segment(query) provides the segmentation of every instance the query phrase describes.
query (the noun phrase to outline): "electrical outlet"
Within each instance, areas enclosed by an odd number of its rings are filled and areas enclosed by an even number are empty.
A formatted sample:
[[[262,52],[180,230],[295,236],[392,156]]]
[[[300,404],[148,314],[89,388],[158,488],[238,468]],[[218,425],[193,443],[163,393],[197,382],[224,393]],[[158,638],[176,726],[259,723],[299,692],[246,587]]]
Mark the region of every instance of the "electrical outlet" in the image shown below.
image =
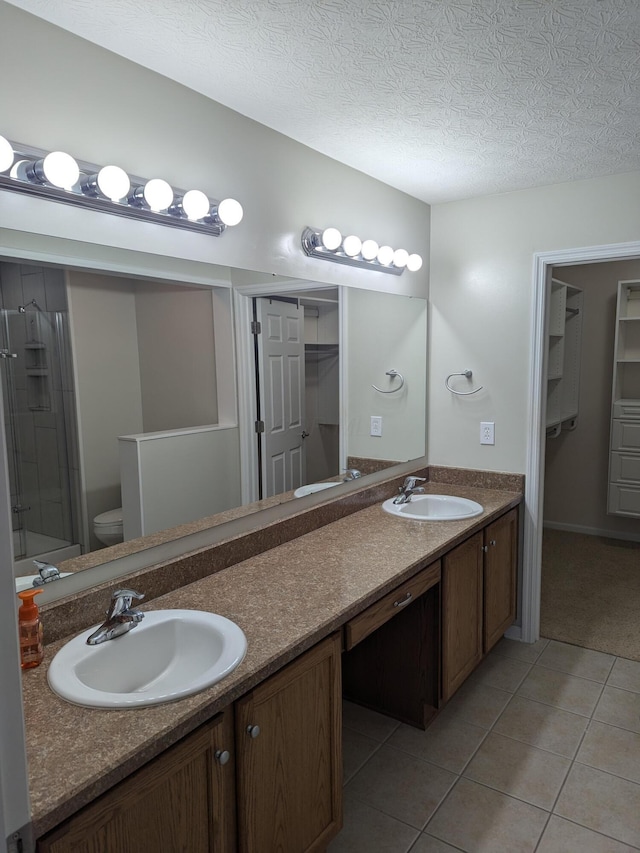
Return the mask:
[[[495,445],[495,422],[481,422],[480,427],[480,443],[486,445]]]
[[[382,416],[371,416],[370,423],[370,436],[382,436]]]

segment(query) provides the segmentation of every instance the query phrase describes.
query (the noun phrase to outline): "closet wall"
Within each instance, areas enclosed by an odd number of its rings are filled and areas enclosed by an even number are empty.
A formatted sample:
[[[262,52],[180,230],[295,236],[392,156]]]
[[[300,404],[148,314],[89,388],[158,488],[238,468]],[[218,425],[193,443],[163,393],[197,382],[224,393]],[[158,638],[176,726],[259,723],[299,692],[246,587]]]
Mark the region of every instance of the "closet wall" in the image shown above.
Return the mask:
[[[623,261],[554,268],[554,277],[584,289],[584,298],[580,382],[579,414],[575,430],[563,430],[558,437],[547,439],[544,491],[544,524],[600,535],[614,535],[640,539],[640,521],[606,515],[607,502],[611,392],[617,287],[618,280],[640,278],[640,261]]]

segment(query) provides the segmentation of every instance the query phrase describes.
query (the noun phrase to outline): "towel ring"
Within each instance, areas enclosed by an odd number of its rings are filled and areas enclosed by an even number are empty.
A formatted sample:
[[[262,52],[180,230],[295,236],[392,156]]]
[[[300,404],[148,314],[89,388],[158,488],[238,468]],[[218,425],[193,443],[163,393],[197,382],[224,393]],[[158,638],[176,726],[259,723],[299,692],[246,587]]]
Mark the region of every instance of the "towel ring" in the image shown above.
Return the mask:
[[[392,377],[396,377],[396,376],[400,378],[400,385],[396,387],[389,390],[384,390],[378,387],[374,384],[371,384],[373,388],[381,393],[389,394],[394,393],[401,390],[404,384],[404,378],[401,373],[392,368],[391,370],[387,371],[385,375]]]
[[[462,372],[449,374],[445,380],[445,386],[451,393],[462,396],[466,396],[474,394],[483,389],[483,386],[479,386],[471,391],[463,392],[456,390],[450,386],[449,381],[453,376],[463,376],[468,379],[472,379],[472,371],[468,369]]]

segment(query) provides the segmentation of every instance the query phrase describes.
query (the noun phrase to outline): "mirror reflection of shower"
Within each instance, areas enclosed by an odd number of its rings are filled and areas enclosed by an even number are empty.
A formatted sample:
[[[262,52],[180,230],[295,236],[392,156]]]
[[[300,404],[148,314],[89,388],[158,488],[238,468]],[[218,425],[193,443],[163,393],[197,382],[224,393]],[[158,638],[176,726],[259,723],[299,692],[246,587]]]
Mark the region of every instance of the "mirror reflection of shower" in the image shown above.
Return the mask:
[[[55,563],[80,553],[78,520],[73,515],[78,504],[79,476],[74,464],[77,454],[72,444],[75,407],[64,271],[8,262],[0,262],[0,378],[2,386],[12,514],[14,570],[17,577],[37,574],[32,559]]]

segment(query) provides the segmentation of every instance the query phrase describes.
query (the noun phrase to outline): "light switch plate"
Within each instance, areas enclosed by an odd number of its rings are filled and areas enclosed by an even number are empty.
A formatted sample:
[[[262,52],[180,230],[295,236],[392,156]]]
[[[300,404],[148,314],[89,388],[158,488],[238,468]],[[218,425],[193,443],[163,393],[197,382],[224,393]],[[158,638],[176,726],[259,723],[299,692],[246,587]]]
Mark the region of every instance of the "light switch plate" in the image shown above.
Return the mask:
[[[495,422],[481,422],[480,427],[480,443],[486,445],[495,445]]]

